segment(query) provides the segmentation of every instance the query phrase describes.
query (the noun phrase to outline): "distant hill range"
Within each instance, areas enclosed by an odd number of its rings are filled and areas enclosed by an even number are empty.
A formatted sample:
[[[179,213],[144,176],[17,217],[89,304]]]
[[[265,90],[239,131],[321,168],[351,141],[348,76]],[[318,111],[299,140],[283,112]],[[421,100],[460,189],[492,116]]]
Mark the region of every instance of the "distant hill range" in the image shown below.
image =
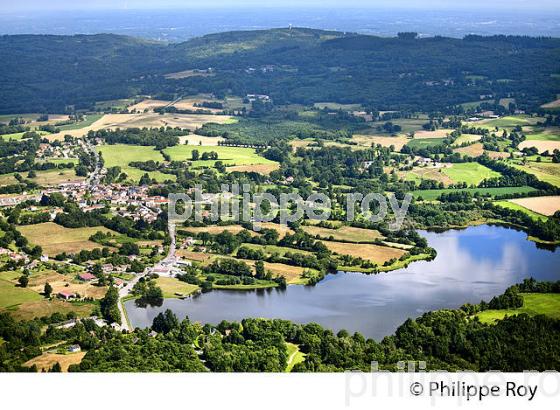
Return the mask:
[[[514,97],[522,107],[533,108],[555,99],[560,92],[560,39],[507,36],[468,36],[463,39],[438,37],[417,39],[412,33],[404,33],[395,39],[301,28],[216,33],[175,45],[110,34],[65,36],[33,35],[0,36],[0,113],[35,112],[63,112],[69,104],[78,109],[90,109],[96,101],[124,98],[140,94],[169,96],[205,92],[211,92],[221,95],[267,94],[277,103],[308,103],[329,101],[343,103],[361,103],[381,110],[402,109],[432,111],[451,105],[488,98]],[[195,69],[204,70],[212,68],[211,75],[169,79],[165,74]]]

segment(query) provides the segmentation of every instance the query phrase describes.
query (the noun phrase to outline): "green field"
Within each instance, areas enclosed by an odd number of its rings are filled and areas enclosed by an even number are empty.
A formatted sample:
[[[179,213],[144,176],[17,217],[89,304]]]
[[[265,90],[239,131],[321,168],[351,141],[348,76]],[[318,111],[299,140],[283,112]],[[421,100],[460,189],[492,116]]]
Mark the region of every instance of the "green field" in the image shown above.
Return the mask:
[[[52,158],[54,159],[42,160],[36,160],[36,163],[42,164],[43,163],[51,163],[56,165],[63,164],[74,163],[72,164],[76,165],[80,162],[77,158]]]
[[[560,141],[560,129],[557,127],[546,129],[537,129],[533,132],[526,134],[526,139],[532,141]]]
[[[99,146],[98,150],[101,154],[105,162],[105,167],[109,167],[120,166],[123,172],[127,174],[129,180],[138,181],[146,172],[136,168],[130,167],[128,164],[135,161],[147,161],[151,160],[156,161],[163,162],[164,159],[160,152],[155,150],[154,147],[148,146],[127,145],[123,144],[117,144],[115,145],[107,145]],[[176,180],[175,176],[156,171],[154,172],[149,172],[150,177],[155,179],[159,182],[163,182],[166,180]]]
[[[172,160],[181,161],[190,161],[192,157],[192,151],[197,149],[201,156],[204,152],[210,152],[215,151],[218,155],[218,161],[222,161],[226,166],[241,165],[274,164],[274,161],[269,160],[257,154],[255,149],[250,148],[211,146],[178,145],[164,150],[166,154],[170,155]],[[211,167],[215,165],[216,160],[198,160],[193,162],[193,167]]]
[[[532,118],[526,115],[520,115],[518,116],[506,116],[501,118],[495,119],[490,120],[485,122],[483,125],[494,128],[494,127],[503,128],[513,128],[516,126],[522,126],[533,125],[538,121],[543,119],[541,118]]]
[[[487,188],[478,188],[456,189],[445,189],[425,190],[421,190],[413,191],[413,195],[417,198],[421,196],[423,200],[436,200],[441,194],[462,191],[470,192],[474,195],[477,193],[484,195],[488,194],[492,196],[496,196],[508,194],[522,194],[532,192],[536,189],[526,186],[522,187],[509,187]]]
[[[504,208],[523,212],[529,216],[534,220],[540,220],[545,221],[549,218],[548,217],[535,212],[528,209],[518,204],[507,201],[495,201],[494,204]]]
[[[304,361],[306,355],[299,350],[299,346],[292,343],[286,342],[287,347],[288,359],[286,370],[286,372],[291,372],[291,371],[295,365]]]
[[[51,169],[43,171],[36,171],[36,177],[29,180],[43,186],[50,185],[57,185],[61,183],[81,181],[86,178],[76,176],[75,170],[72,168],[67,168],[65,169]],[[14,172],[13,173],[0,175],[0,185],[8,185],[18,183],[14,176]],[[20,174],[27,179],[27,172],[25,172]]]
[[[115,233],[104,227],[65,228],[52,222],[47,222],[38,224],[21,226],[17,228],[29,241],[32,244],[41,246],[44,254],[51,256],[64,252],[72,254],[80,251],[84,249],[89,250],[96,248],[102,248],[99,244],[89,241],[90,236],[98,231]]]
[[[278,246],[274,245],[266,245],[250,244],[244,243],[242,246],[252,249],[258,250],[262,250],[265,254],[269,255],[275,253],[281,256],[289,252],[294,253],[306,254],[307,255],[311,254],[310,252],[303,250],[296,249],[285,247]]]
[[[16,287],[14,283],[4,280],[4,275],[2,275],[2,279],[0,279],[0,309],[11,309],[22,303],[38,301],[44,298],[36,292],[30,289],[24,288]]]
[[[361,104],[344,104],[332,102],[319,102],[314,104],[314,108],[322,109],[326,108],[330,110],[344,110],[349,111],[358,110],[362,109]]]
[[[516,168],[526,172],[534,175],[540,180],[551,184],[557,187],[560,187],[560,164],[548,162],[530,162],[524,165],[514,162],[509,161],[508,164]]]
[[[464,143],[472,143],[477,141],[481,139],[481,135],[465,134],[461,134],[455,141],[452,146],[459,146]]]
[[[179,297],[179,294],[183,296],[189,295],[197,291],[199,288],[198,286],[186,283],[174,278],[162,277],[156,278],[156,284],[162,289],[164,298],[175,298]]]
[[[459,182],[464,182],[470,185],[477,185],[485,179],[499,177],[500,174],[476,162],[471,162],[469,163],[455,163],[451,168],[443,168],[442,171],[444,173],[456,183]]]
[[[129,105],[130,105],[134,103],[134,99],[130,98],[131,99],[122,99],[103,101],[97,102],[95,103],[95,107],[96,109],[105,110],[123,110]]]
[[[11,140],[9,139],[16,140],[21,140],[25,132],[19,132],[21,133],[5,134],[0,136],[0,137],[6,141]],[[42,135],[46,135],[49,133],[45,131],[35,131],[37,134]]]
[[[61,131],[65,131],[85,128],[91,125],[103,116],[103,114],[89,114],[84,117],[86,117],[84,121],[82,121],[75,123],[61,126],[57,126]]]
[[[414,149],[419,149],[436,146],[443,144],[444,138],[429,138],[419,139],[413,138],[415,139],[410,140],[406,145]]]
[[[560,319],[560,294],[546,293],[547,294],[535,293],[522,293],[524,301],[523,307],[516,309],[494,310],[488,310],[481,312],[476,315],[480,320],[482,322],[492,324],[497,320],[501,320],[507,315],[509,316],[524,313],[531,315],[543,314],[556,319]]]

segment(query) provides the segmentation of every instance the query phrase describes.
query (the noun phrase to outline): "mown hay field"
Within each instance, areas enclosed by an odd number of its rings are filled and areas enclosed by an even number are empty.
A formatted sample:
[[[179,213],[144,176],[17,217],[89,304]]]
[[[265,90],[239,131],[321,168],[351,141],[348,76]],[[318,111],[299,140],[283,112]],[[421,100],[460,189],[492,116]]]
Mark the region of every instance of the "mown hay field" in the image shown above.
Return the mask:
[[[98,231],[116,233],[106,228],[102,227],[66,228],[51,222],[48,222],[39,224],[22,226],[17,228],[32,244],[41,246],[45,255],[54,256],[62,252],[75,253],[81,250],[91,250],[95,248],[101,248],[101,245],[89,240],[89,237]]]
[[[525,198],[511,199],[510,201],[542,215],[549,216],[553,215],[556,211],[560,210],[560,196],[545,196],[543,197],[535,197]]]
[[[355,257],[359,257],[382,265],[385,262],[394,258],[399,258],[406,253],[404,250],[371,244],[357,244],[329,241],[322,241],[329,250],[341,255],[349,255]]]
[[[347,241],[356,243],[371,242],[377,239],[382,239],[383,237],[378,231],[374,230],[360,228],[347,226],[343,226],[337,229],[332,229],[315,226],[303,226],[302,229],[307,233],[313,236],[318,236],[323,239],[328,239],[331,237],[335,240]]]

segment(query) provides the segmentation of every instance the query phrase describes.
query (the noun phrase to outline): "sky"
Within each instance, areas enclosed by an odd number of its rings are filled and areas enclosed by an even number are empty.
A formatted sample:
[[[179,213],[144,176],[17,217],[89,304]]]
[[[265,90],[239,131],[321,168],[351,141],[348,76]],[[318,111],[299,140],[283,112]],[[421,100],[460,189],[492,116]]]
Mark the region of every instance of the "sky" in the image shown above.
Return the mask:
[[[510,10],[514,9],[539,11],[548,10],[560,11],[560,0],[85,0],[81,1],[73,0],[0,0],[0,12],[35,11],[84,10],[115,9],[152,9],[175,8],[208,8],[212,7],[223,8],[254,7],[312,7],[331,8],[335,7],[372,8],[378,7],[435,10],[456,10],[463,9],[470,10],[501,9]]]

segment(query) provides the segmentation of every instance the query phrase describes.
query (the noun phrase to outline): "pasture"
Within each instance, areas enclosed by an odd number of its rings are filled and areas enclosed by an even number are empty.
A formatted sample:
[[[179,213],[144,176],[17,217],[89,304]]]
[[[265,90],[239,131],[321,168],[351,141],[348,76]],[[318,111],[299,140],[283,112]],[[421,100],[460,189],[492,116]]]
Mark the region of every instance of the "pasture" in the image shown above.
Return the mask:
[[[318,103],[314,103],[314,107],[319,109],[340,110],[351,111],[358,110],[362,109],[360,104],[344,104],[332,102],[316,102]]]
[[[84,118],[84,119],[85,120],[74,123],[66,125],[58,126],[56,127],[58,128],[62,131],[77,130],[84,128],[89,127],[94,123],[103,117],[103,115],[101,114],[87,114]]]
[[[557,100],[544,104],[541,106],[542,108],[555,110],[556,109],[560,109],[560,99],[557,99]]]
[[[272,229],[276,230],[279,234],[280,239],[281,238],[283,237],[287,234],[294,234],[294,231],[286,225],[279,224],[271,222],[261,222],[257,224],[260,229]]]
[[[201,77],[213,76],[214,74],[197,70],[189,69],[191,70],[184,70],[182,71],[165,74],[164,76],[166,79],[175,80],[198,76]]]
[[[475,143],[470,145],[463,147],[453,149],[453,153],[458,153],[462,155],[466,155],[472,157],[477,157],[483,155],[484,151],[483,144],[481,143]]]
[[[180,296],[186,296],[195,292],[200,288],[196,285],[192,285],[175,278],[165,277],[158,277],[155,281],[158,286],[162,289],[164,298],[176,298]]]
[[[14,317],[19,320],[29,320],[42,317],[50,316],[54,313],[66,314],[70,312],[74,312],[80,317],[86,317],[91,315],[96,305],[94,303],[86,302],[76,302],[70,303],[56,299],[50,300],[43,298],[43,296],[36,294],[39,296],[39,300],[24,302],[15,306],[11,306],[6,309]]]
[[[298,346],[292,343],[286,342],[288,358],[286,372],[291,372],[291,371],[295,365],[304,361],[306,354],[300,351]]]
[[[21,174],[24,178],[29,179],[39,185],[44,186],[58,185],[62,183],[77,182],[83,181],[85,177],[77,177],[74,169],[51,169],[43,171],[36,171],[36,178],[27,178],[27,173],[23,173]],[[0,175],[0,185],[8,185],[17,183],[14,172],[10,174],[6,174]]]
[[[540,220],[544,222],[548,219],[547,217],[538,213],[534,212],[529,209],[510,200],[504,200],[502,201],[498,201],[494,202],[495,205],[512,210],[523,212],[534,220]]]
[[[413,181],[419,184],[423,180],[432,180],[443,183],[446,187],[454,182],[448,175],[443,172],[443,168],[425,167],[415,167],[409,171],[399,171],[398,174],[400,178],[409,181]]]
[[[104,159],[106,168],[117,166],[121,167],[121,170],[127,174],[129,180],[138,181],[147,172],[140,169],[129,166],[130,163],[136,161],[147,161],[151,160],[156,161],[163,162],[164,159],[160,152],[149,146],[143,146],[120,144],[114,145],[104,145],[96,147]],[[163,173],[158,171],[148,172],[151,178],[155,179],[159,182],[163,182],[167,180],[175,180],[177,176]]]
[[[446,129],[436,129],[438,130],[431,131],[423,130],[415,132],[414,138],[417,139],[445,139],[452,130]]]
[[[34,365],[36,366],[39,372],[43,371],[47,371],[52,368],[55,363],[59,363],[63,372],[67,372],[70,365],[77,364],[81,363],[82,360],[86,353],[87,352],[81,352],[62,354],[56,353],[46,352],[32,359],[23,364],[23,366],[30,367]]]
[[[273,171],[280,169],[280,164],[275,162],[269,164],[242,165],[229,167],[227,169],[228,172],[252,172],[264,175],[269,175]]]
[[[257,154],[255,149],[251,148],[216,146],[215,147],[205,146],[179,145],[164,149],[164,152],[170,156],[172,160],[179,161],[192,161],[192,150],[197,150],[201,157],[203,153],[215,152],[219,155],[217,161],[221,161],[224,165],[229,166],[256,165],[273,165],[278,163],[267,159]],[[193,167],[211,167],[215,165],[216,160],[198,160],[192,162]]]
[[[470,143],[475,142],[480,140],[482,136],[481,135],[471,134],[461,134],[455,141],[453,145],[454,146],[458,146],[464,143]]]
[[[496,178],[500,176],[500,174],[476,162],[471,162],[469,163],[456,163],[451,167],[443,168],[442,171],[444,173],[456,183],[460,182],[464,182],[470,185],[477,185],[485,179],[492,178]]]
[[[39,301],[43,299],[42,296],[30,289],[16,286],[15,281],[5,280],[5,273],[3,273],[0,282],[0,310],[9,310],[16,309],[18,305],[25,303]],[[20,277],[18,273],[16,277]]]
[[[106,228],[102,227],[66,228],[51,222],[47,222],[39,224],[22,226],[17,228],[32,244],[41,246],[45,255],[54,256],[62,252],[75,253],[83,249],[89,250],[102,247],[99,244],[89,241],[89,237],[98,231],[115,233]]]
[[[409,139],[406,145],[411,148],[418,150],[424,148],[437,146],[443,144],[444,138],[426,138],[422,139],[418,138]]]
[[[405,136],[393,136],[367,135],[363,135],[353,135],[351,140],[356,143],[360,146],[365,147],[370,147],[378,144],[384,147],[390,147],[392,144],[397,152],[398,151],[411,140]]]
[[[213,235],[221,233],[225,231],[229,232],[233,234],[237,234],[245,229],[240,225],[226,225],[222,226],[218,225],[209,225],[211,226],[197,227],[182,227],[179,229],[196,234],[206,232]]]
[[[533,125],[542,120],[542,118],[536,117],[531,117],[527,115],[517,115],[515,116],[505,116],[501,118],[484,120],[468,124],[483,128],[493,129],[498,128],[504,128],[509,129],[513,128],[517,126],[528,126]]]
[[[469,192],[474,195],[477,193],[481,195],[489,195],[494,196],[513,194],[522,194],[536,191],[531,187],[526,186],[522,187],[508,187],[486,188],[477,188],[455,189],[447,189],[425,190],[419,190],[413,191],[413,195],[417,198],[421,198],[428,201],[435,200],[442,194],[462,191]]]
[[[546,293],[521,293],[524,303],[522,307],[516,309],[492,310],[488,310],[475,314],[481,322],[491,324],[495,323],[495,321],[503,319],[506,315],[511,316],[524,313],[532,316],[542,314],[546,315],[554,319],[560,319],[560,294]]]
[[[226,140],[222,137],[212,137],[202,136],[194,134],[191,134],[179,137],[179,145],[204,146],[218,146],[218,143]]]
[[[280,276],[284,277],[288,284],[304,284],[306,280],[301,278],[302,273],[307,269],[302,267],[289,265],[281,263],[276,263],[264,262],[265,269],[271,272],[273,277]],[[242,260],[248,265],[254,268],[255,264],[255,260],[237,259]]]
[[[534,162],[530,161],[523,164],[516,162],[511,161],[507,164],[526,172],[534,175],[540,180],[551,184],[557,187],[560,187],[560,164],[547,162]]]
[[[14,140],[19,141],[23,139],[23,134],[24,136],[25,132],[18,132],[20,133],[16,133],[0,135],[0,139],[2,139],[5,141]],[[49,133],[45,131],[33,131],[42,136],[46,135],[50,134]]]
[[[229,124],[237,122],[236,118],[230,116],[222,115],[180,114],[164,114],[162,115],[152,112],[146,113],[124,114],[106,114],[101,117],[91,124],[78,129],[71,129],[52,134],[48,136],[49,140],[62,140],[66,134],[75,137],[81,137],[87,134],[90,130],[113,129],[119,128],[123,129],[134,128],[143,128],[176,127],[188,129],[192,131],[207,123]]]
[[[241,246],[256,250],[260,250],[264,252],[267,257],[273,254],[276,254],[281,257],[288,253],[297,253],[306,255],[310,255],[311,252],[303,250],[285,247],[273,245],[269,245],[249,244],[245,243]]]
[[[538,150],[539,153],[543,153],[547,150],[550,154],[555,150],[560,150],[560,139],[558,140],[525,140],[519,144],[519,149],[529,148],[534,147]]]

